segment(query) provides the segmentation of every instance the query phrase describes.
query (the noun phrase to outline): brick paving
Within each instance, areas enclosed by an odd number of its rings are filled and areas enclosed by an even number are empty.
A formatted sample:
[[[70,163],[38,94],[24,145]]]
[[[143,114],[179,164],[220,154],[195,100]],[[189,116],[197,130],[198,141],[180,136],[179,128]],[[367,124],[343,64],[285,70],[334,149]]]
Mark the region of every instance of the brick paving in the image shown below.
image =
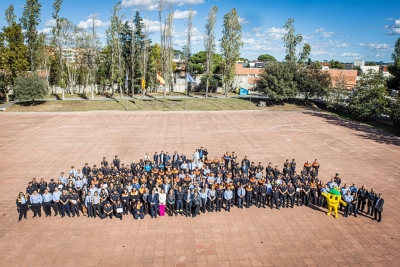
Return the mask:
[[[400,139],[358,124],[345,121],[324,113],[249,111],[215,112],[163,112],[140,113],[118,112],[54,113],[0,113],[0,262],[1,266],[234,266],[400,266],[400,217],[396,199],[400,174]],[[320,178],[325,182],[338,171],[344,182],[365,183],[369,189],[373,187],[384,194],[385,203],[382,222],[378,223],[363,215],[349,218],[326,216],[323,209],[308,207],[276,210],[251,208],[240,210],[233,208],[230,213],[207,213],[195,218],[169,217],[137,221],[127,217],[122,220],[75,218],[45,217],[32,219],[32,213],[28,212],[28,219],[18,223],[15,202],[18,192],[23,191],[31,178],[56,178],[61,171],[68,171],[71,164],[82,168],[84,163],[99,164],[104,155],[110,160],[117,154],[124,164],[143,156],[146,151],[151,155],[156,151],[182,152],[189,155],[200,146],[206,147],[212,156],[234,150],[241,159],[246,154],[252,161],[262,161],[264,166],[270,161],[281,168],[285,159],[295,158],[298,164],[317,158],[321,165]]]

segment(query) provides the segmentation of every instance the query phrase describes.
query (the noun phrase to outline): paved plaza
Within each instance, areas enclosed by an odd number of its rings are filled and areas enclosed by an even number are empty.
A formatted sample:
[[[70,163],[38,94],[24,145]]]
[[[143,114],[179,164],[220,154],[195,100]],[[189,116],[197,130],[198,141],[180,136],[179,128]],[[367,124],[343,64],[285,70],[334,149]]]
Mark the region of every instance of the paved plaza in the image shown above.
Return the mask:
[[[346,121],[325,113],[303,111],[283,112],[259,111],[223,111],[219,112],[96,112],[74,113],[2,113],[0,119],[0,266],[257,266],[400,266],[400,212],[398,196],[400,187],[400,139],[360,124]],[[44,217],[32,219],[32,213],[28,212],[28,219],[18,223],[15,201],[19,191],[24,191],[32,177],[43,178],[48,182],[73,165],[81,169],[86,162],[99,165],[104,155],[110,162],[116,154],[126,164],[143,157],[147,151],[151,156],[156,151],[180,152],[189,155],[202,146],[207,148],[211,157],[221,157],[225,151],[235,151],[241,160],[246,154],[251,161],[262,162],[264,167],[270,162],[282,168],[285,160],[295,158],[299,167],[307,160],[312,161],[317,158],[321,166],[319,178],[326,182],[338,171],[344,183],[366,184],[368,189],[374,187],[377,192],[382,192],[385,200],[382,222],[378,223],[363,215],[345,218],[341,214],[338,219],[325,215],[325,209],[311,206],[277,210],[252,208],[240,210],[232,208],[231,212],[205,213],[195,218],[167,217],[152,219],[147,215],[144,220],[136,221],[129,215],[122,220],[76,218]]]

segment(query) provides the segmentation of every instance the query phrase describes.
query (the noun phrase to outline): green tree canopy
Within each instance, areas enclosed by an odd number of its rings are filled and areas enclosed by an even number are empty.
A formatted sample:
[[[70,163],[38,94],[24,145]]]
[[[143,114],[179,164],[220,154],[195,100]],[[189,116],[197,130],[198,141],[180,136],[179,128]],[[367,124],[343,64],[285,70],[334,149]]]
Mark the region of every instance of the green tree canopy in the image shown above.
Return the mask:
[[[336,60],[333,60],[329,61],[329,68],[332,69],[343,69],[345,68],[343,64]]]
[[[257,59],[261,61],[268,62],[275,62],[277,61],[275,57],[271,55],[267,54],[265,54],[258,56],[258,58]]]
[[[387,91],[386,80],[382,73],[370,70],[367,72],[362,74],[362,75],[358,81],[355,89],[352,93],[349,98],[349,105],[348,105],[350,112],[360,119],[366,119],[373,115],[378,116],[384,113],[385,109],[388,105],[388,101],[386,97]]]
[[[16,79],[13,87],[13,91],[16,99],[21,100],[32,100],[32,104],[35,100],[39,99],[43,99],[46,96],[47,92],[47,84],[45,79],[41,78],[37,75],[34,75],[30,76],[21,76]]]
[[[389,72],[398,79],[400,80],[400,36],[396,41],[392,55],[393,64],[389,65],[388,68]]]
[[[306,100],[312,97],[322,97],[326,96],[331,85],[331,79],[330,75],[326,71],[322,71],[319,67],[319,65],[315,63],[311,63],[307,68],[303,68],[297,71],[296,75],[297,87],[300,93],[304,96],[305,100]]]

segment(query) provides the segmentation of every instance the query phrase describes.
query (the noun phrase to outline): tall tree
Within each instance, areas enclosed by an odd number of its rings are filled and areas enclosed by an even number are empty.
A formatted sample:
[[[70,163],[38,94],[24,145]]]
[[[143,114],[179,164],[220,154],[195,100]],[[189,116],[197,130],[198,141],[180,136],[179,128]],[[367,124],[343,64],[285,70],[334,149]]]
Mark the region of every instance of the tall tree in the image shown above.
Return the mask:
[[[8,102],[8,94],[11,86],[13,86],[16,78],[25,72],[29,69],[29,64],[26,56],[28,50],[24,42],[24,37],[22,31],[21,25],[14,21],[11,26],[3,28],[0,34],[0,69],[3,69],[4,71],[0,76],[0,88],[4,93],[6,97],[6,101]]]
[[[215,26],[217,17],[216,17],[218,10],[217,6],[212,6],[210,10],[207,18],[207,22],[205,27],[204,40],[204,45],[206,53],[206,99],[208,96],[208,92],[209,80],[212,76],[214,65],[214,56],[216,47],[215,38]]]
[[[388,68],[389,72],[398,79],[400,80],[400,36],[395,43],[394,48],[392,55],[393,64],[389,65]]]
[[[6,9],[5,14],[6,20],[9,27],[12,26],[13,22],[17,21],[16,20],[16,17],[14,11],[14,5],[12,4]]]
[[[26,0],[23,11],[22,16],[20,20],[22,27],[25,31],[25,37],[27,41],[28,51],[30,62],[30,68],[32,72],[36,69],[36,64],[37,64],[35,56],[36,55],[35,50],[38,34],[37,26],[40,24],[41,20],[40,16],[41,10],[41,5],[39,0]]]
[[[316,63],[311,63],[310,65],[304,68],[299,69],[296,73],[295,78],[297,83],[297,87],[300,93],[303,95],[305,100],[307,100],[313,97],[322,97],[326,96],[331,85],[331,79],[330,75],[326,71],[322,71]]]
[[[286,22],[284,26],[284,27],[287,32],[283,37],[284,45],[286,48],[286,55],[285,60],[288,61],[293,62],[297,61],[296,51],[297,47],[302,41],[303,39],[301,34],[299,34],[295,35],[294,20],[290,17]]]
[[[343,71],[342,71],[339,76],[335,78],[333,86],[330,89],[326,97],[326,106],[329,108],[337,109],[346,105],[346,101],[349,95],[349,89],[347,88],[347,84]]]
[[[240,49],[243,45],[242,36],[242,28],[239,22],[239,17],[237,12],[234,7],[229,13],[225,14],[223,21],[223,35],[221,41],[221,54],[223,58],[223,81],[225,85],[225,94],[228,98],[228,85],[233,81],[235,74],[235,65],[237,60],[240,56]]]
[[[271,55],[267,54],[265,54],[258,56],[258,58],[257,59],[261,61],[268,62],[275,62],[277,61],[275,57]]]
[[[386,80],[382,73],[370,70],[367,72],[362,74],[362,75],[358,81],[355,89],[349,98],[349,105],[348,105],[350,112],[360,119],[368,119],[371,115],[379,116],[384,113],[385,109],[388,104],[388,99],[386,98],[387,92]]]
[[[192,73],[190,72],[194,70],[190,68],[191,54],[191,46],[192,42],[191,41],[192,37],[193,23],[193,11],[191,10],[189,10],[188,18],[187,31],[187,42],[185,48],[185,52],[184,50],[186,61],[186,69],[187,73],[192,74]],[[189,86],[188,84],[187,91],[188,96],[189,94]],[[191,83],[190,86],[191,88]]]
[[[46,81],[48,85],[49,83],[49,75],[51,63],[51,56],[50,58],[51,52],[51,47],[49,46],[47,37],[45,33],[40,33],[37,40],[35,52],[37,53],[35,57],[37,58],[38,69],[40,70],[44,70],[45,71]]]

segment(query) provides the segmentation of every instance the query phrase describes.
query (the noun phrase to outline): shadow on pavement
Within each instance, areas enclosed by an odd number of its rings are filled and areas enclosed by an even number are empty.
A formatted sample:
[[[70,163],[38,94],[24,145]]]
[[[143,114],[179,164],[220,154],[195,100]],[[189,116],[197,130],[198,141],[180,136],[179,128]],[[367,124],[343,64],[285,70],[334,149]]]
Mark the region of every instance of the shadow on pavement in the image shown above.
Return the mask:
[[[358,122],[345,119],[338,116],[326,113],[320,112],[305,112],[303,113],[318,117],[323,118],[327,123],[348,128],[357,132],[355,135],[361,138],[366,139],[372,140],[378,143],[382,144],[386,144],[400,146],[400,138],[395,136],[396,135],[389,134],[383,131],[364,124]]]

